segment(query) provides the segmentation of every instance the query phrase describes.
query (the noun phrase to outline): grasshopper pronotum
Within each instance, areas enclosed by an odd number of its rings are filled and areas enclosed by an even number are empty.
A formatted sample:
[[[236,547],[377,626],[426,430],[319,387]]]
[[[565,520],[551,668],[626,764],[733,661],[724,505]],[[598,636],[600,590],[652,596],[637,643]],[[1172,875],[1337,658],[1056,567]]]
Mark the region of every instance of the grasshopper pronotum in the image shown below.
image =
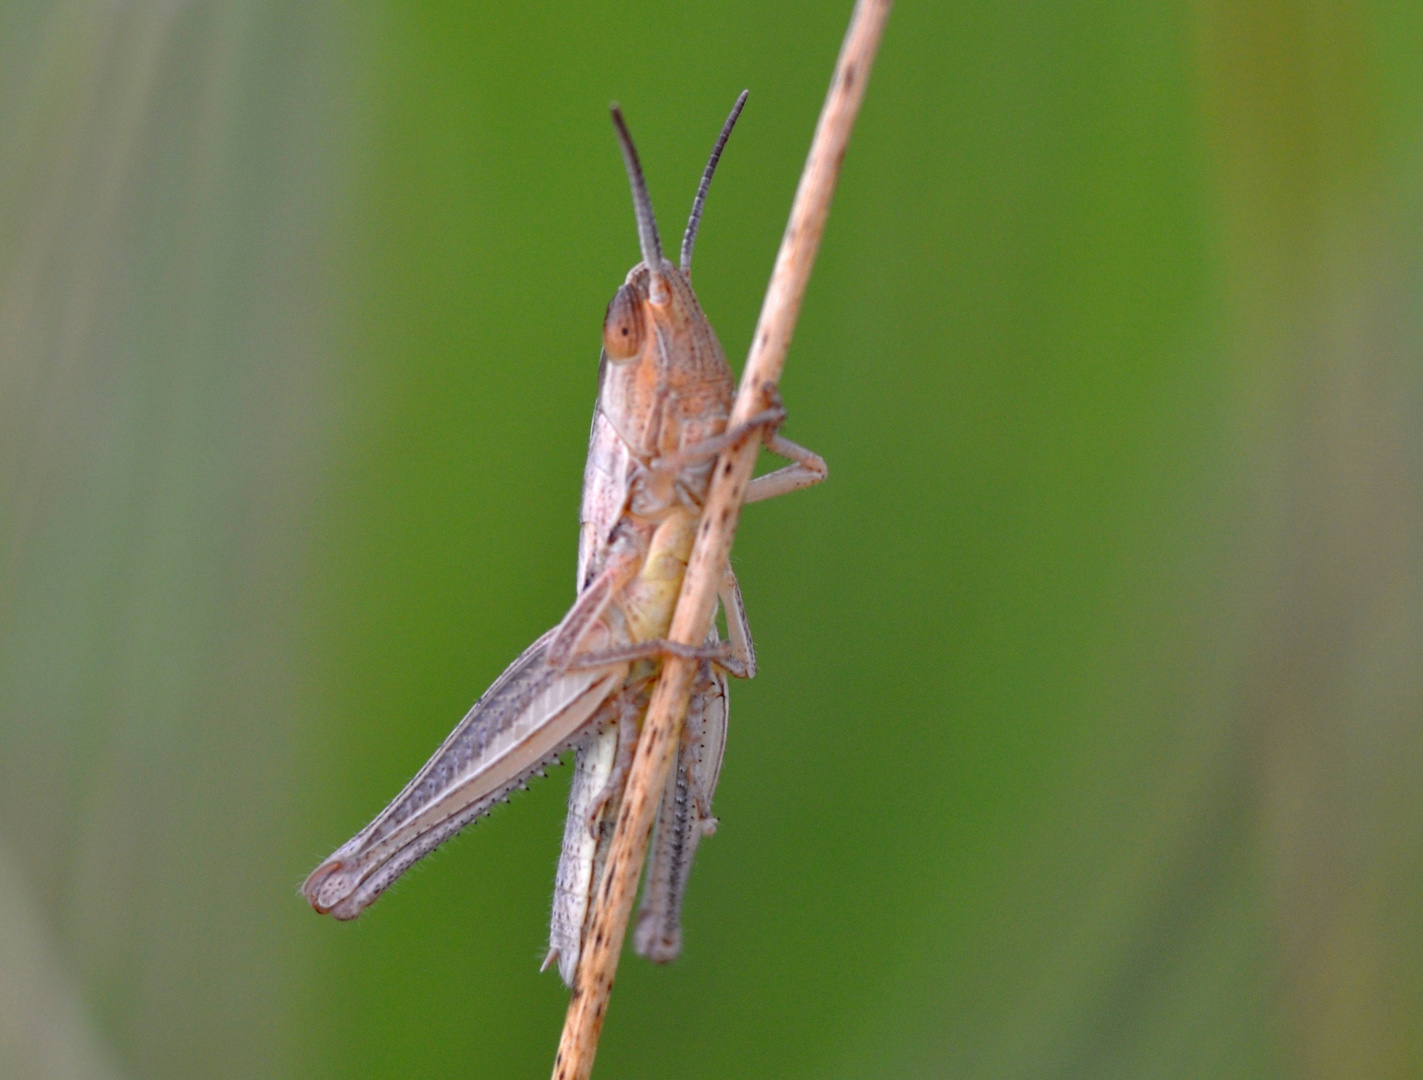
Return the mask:
[[[693,650],[665,640],[717,453],[753,437],[793,463],[750,483],[745,502],[758,501],[816,483],[827,475],[823,459],[777,434],[785,412],[777,405],[727,431],[734,390],[732,372],[690,286],[691,257],[705,196],[723,147],[746,98],[743,92],[722,130],[698,188],[677,266],[665,259],[635,148],[618,108],[611,110],[631,184],[642,257],[609,303],[581,510],[577,600],[559,625],[538,639],[496,680],[403,791],[369,824],[312,872],[301,890],[316,910],[343,919],[355,918],[410,866],[573,747],[576,763],[554,901],[549,957],[571,985],[577,969],[590,896],[595,887],[631,754],[661,658],[672,653],[700,661],[683,742],[663,799],[636,938],[637,951],[657,961],[672,960],[680,949],[680,900],[698,839],[714,825],[709,809],[721,762],[726,726],[726,672],[749,678],[755,671],[754,654],[738,587],[728,569],[720,593],[730,641],[723,644],[713,628],[704,646]]]

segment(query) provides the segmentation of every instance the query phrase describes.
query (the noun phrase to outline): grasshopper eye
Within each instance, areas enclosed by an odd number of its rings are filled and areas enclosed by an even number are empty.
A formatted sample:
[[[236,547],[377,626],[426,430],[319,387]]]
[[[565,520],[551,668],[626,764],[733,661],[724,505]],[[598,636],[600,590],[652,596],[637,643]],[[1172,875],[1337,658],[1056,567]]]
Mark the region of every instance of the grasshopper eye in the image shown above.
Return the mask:
[[[641,353],[644,335],[644,323],[641,304],[635,291],[628,285],[621,286],[608,306],[604,322],[603,335],[604,346],[609,359],[618,362],[630,360]]]

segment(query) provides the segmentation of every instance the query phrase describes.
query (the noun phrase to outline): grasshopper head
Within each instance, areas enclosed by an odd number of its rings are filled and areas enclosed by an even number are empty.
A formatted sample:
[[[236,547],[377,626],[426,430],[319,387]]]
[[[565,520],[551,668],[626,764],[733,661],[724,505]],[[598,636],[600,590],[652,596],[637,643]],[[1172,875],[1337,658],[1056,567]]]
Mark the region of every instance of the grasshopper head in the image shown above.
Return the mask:
[[[617,364],[636,359],[643,352],[649,324],[657,320],[660,310],[685,304],[689,298],[693,309],[696,305],[690,286],[691,257],[707,192],[726,142],[744,105],[748,92],[742,91],[720,133],[700,181],[682,243],[680,268],[672,265],[663,256],[655,218],[637,152],[619,107],[613,104],[611,112],[631,185],[643,262],[631,272],[608,306],[603,332],[606,356]]]

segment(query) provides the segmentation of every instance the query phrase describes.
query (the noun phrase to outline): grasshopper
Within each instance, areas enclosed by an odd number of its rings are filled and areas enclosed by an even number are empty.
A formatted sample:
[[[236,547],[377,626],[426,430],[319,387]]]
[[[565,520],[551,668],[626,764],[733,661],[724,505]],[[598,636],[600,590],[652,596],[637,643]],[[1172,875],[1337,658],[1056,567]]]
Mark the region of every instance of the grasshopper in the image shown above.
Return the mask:
[[[501,674],[405,788],[376,818],[312,872],[301,891],[316,910],[344,920],[356,917],[408,868],[573,748],[575,768],[554,897],[548,959],[571,986],[576,973],[591,894],[596,887],[643,715],[663,656],[687,656],[700,664],[677,763],[663,797],[635,940],[637,951],[655,961],[671,961],[680,951],[680,904],[697,842],[716,826],[709,810],[721,765],[727,723],[727,675],[754,676],[755,655],[739,587],[728,567],[719,594],[729,641],[722,643],[714,627],[700,648],[665,640],[716,456],[752,437],[792,463],[751,482],[745,502],[759,501],[821,481],[827,472],[823,459],[778,434],[785,412],[770,387],[771,408],[729,431],[727,425],[734,392],[733,374],[690,286],[691,256],[709,184],[746,96],[743,91],[720,133],[699,185],[677,266],[664,258],[647,188],[632,139],[616,105],[611,113],[629,177],[642,257],[608,305],[581,509],[576,601],[560,623],[537,640]]]

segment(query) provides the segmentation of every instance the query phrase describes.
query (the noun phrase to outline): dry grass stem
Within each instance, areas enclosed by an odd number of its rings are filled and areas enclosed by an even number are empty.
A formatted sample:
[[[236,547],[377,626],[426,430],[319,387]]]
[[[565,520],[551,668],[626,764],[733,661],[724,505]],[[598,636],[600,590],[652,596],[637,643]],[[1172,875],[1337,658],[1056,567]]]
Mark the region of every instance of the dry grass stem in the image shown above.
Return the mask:
[[[639,879],[662,792],[676,754],[696,662],[669,657],[653,695],[628,779],[606,867],[597,894],[553,1072],[554,1080],[585,1080],[589,1077]],[[766,408],[780,375],[818,248],[838,174],[891,5],[890,0],[858,0],[836,65],[772,275],[729,424],[741,423]],[[672,640],[692,645],[703,642],[715,609],[716,593],[732,544],[740,510],[760,445],[750,440],[725,452],[718,462],[670,631]]]

